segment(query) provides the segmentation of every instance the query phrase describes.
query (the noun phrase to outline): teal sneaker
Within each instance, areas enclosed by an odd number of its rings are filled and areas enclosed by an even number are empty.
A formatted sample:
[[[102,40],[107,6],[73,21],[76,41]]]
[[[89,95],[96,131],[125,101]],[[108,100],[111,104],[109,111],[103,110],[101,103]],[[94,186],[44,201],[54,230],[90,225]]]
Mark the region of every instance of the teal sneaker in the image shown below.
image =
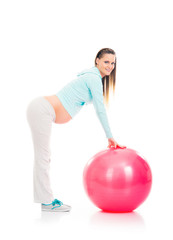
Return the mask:
[[[53,203],[47,204],[43,204],[42,202],[41,207],[42,211],[57,212],[69,212],[71,209],[72,208],[68,205],[63,204],[62,202],[56,199],[55,199],[51,202]]]

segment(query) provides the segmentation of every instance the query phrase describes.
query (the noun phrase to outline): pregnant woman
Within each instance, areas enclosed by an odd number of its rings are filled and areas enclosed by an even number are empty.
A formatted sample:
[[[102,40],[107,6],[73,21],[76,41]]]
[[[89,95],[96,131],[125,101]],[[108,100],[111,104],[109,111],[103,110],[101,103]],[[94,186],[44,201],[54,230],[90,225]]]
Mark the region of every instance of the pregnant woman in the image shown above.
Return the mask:
[[[111,89],[115,90],[116,71],[116,56],[115,51],[109,48],[102,48],[97,54],[95,58],[95,66],[85,70],[78,74],[76,79],[73,80],[58,92],[54,95],[37,97],[30,102],[27,108],[27,118],[31,131],[34,149],[34,171],[33,175],[34,179],[34,202],[41,203],[41,207],[43,211],[50,211],[55,212],[70,211],[71,207],[69,205],[63,204],[59,199],[55,199],[50,185],[49,169],[50,167],[50,154],[51,156],[50,147],[50,142],[52,123],[61,124],[66,123],[72,119],[80,110],[85,103],[93,103],[96,113],[105,133],[108,143],[108,147],[122,147],[114,139],[109,124],[104,104],[104,102],[108,103],[109,91]]]

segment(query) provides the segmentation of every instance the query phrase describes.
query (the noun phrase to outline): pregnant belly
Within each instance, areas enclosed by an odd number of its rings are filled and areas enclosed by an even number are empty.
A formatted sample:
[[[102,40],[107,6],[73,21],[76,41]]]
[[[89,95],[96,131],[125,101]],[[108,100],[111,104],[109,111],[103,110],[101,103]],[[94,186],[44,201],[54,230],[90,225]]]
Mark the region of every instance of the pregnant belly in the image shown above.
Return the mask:
[[[55,122],[55,123],[62,124],[67,122],[71,120],[72,118],[68,112],[66,110],[62,104],[59,99],[56,95],[51,95],[53,96],[44,96],[45,99],[47,99],[54,109],[56,117]]]

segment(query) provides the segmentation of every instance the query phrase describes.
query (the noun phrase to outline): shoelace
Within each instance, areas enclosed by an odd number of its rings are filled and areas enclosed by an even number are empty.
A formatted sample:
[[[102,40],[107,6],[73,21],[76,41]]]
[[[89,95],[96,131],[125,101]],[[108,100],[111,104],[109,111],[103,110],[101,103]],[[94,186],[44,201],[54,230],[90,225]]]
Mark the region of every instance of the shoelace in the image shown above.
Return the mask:
[[[60,206],[64,204],[59,200],[58,199],[54,199],[54,201],[52,201],[52,205],[55,206],[55,204],[58,204]]]

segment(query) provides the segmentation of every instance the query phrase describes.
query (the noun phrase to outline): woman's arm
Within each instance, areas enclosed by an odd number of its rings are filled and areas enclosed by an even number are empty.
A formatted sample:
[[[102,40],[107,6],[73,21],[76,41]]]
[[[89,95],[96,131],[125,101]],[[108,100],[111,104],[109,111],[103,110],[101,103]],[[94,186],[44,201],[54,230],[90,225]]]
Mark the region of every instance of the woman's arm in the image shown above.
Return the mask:
[[[110,128],[106,112],[103,100],[103,87],[102,82],[100,78],[92,74],[90,74],[88,81],[88,86],[91,92],[91,93],[93,100],[93,104],[97,115],[105,132],[106,136],[108,139],[108,147],[114,147],[125,148],[125,146],[122,146],[117,143],[114,139]]]
[[[93,74],[88,74],[88,82],[87,80],[88,88],[90,89],[92,97],[94,107],[97,115],[104,130],[107,138],[113,138],[113,137],[109,124],[105,108],[103,100],[103,88],[101,79]]]

